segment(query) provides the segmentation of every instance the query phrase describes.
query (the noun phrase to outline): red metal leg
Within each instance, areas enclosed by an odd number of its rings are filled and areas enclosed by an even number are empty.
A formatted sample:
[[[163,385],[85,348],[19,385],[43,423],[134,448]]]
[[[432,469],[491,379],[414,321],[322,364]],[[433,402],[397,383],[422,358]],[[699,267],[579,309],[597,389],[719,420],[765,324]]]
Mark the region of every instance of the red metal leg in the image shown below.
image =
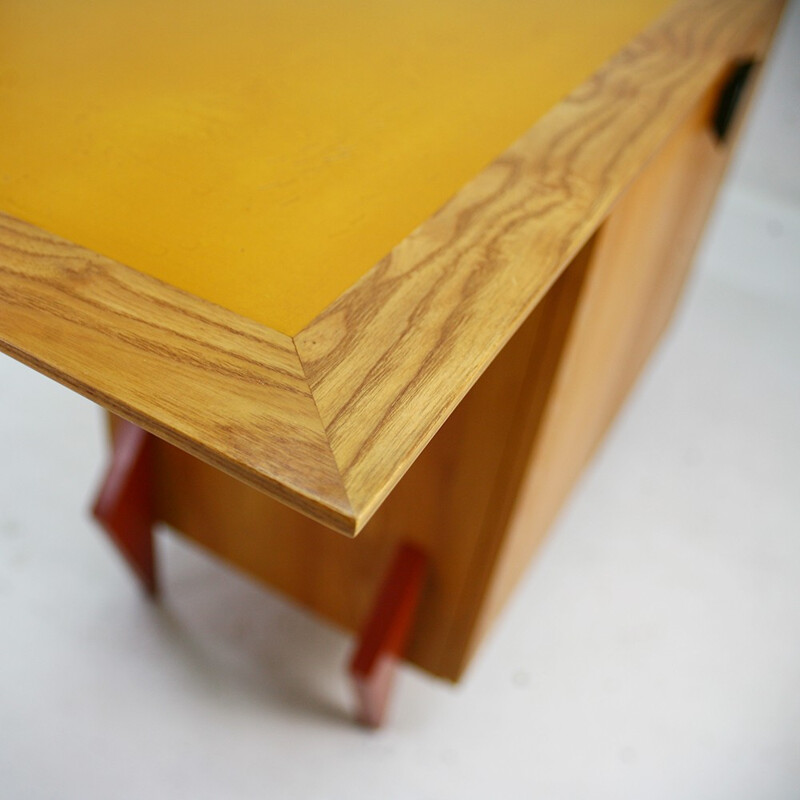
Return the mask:
[[[392,686],[398,658],[403,654],[415,617],[427,568],[427,559],[424,553],[413,545],[404,544],[399,549],[381,588],[370,616],[362,632],[359,644],[351,662],[349,671],[355,687],[358,721],[370,727],[379,727],[383,720]]]
[[[111,462],[93,508],[94,516],[107,532],[140,580],[148,595],[154,597],[157,593],[153,532],[152,473],[152,438],[150,434],[130,422],[120,420],[116,427]]]

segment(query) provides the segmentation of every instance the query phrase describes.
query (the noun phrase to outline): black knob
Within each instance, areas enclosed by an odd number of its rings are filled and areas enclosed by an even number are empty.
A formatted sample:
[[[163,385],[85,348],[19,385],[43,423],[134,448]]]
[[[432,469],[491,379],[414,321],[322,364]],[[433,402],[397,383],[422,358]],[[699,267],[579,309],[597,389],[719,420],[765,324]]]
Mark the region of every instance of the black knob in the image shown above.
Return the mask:
[[[736,114],[737,107],[744,93],[745,88],[756,62],[752,59],[743,59],[736,61],[726,82],[720,93],[713,119],[713,129],[718,139],[721,143],[726,139]]]

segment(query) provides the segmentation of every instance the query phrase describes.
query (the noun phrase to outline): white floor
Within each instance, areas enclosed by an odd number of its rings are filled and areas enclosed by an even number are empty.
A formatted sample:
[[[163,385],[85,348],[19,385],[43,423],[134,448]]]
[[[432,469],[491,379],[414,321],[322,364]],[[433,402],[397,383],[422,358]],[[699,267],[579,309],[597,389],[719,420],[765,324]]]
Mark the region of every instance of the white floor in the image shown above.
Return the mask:
[[[745,141],[700,255],[698,271],[673,328],[507,611],[460,686],[452,689],[409,668],[403,671],[390,726],[373,735],[348,723],[348,696],[341,669],[350,641],[168,534],[161,537],[166,593],[162,608],[145,603],[112,549],[89,521],[85,510],[104,461],[100,413],[90,403],[8,359],[0,357],[0,800],[319,798],[605,798],[800,799],[800,5],[795,3],[784,27]]]

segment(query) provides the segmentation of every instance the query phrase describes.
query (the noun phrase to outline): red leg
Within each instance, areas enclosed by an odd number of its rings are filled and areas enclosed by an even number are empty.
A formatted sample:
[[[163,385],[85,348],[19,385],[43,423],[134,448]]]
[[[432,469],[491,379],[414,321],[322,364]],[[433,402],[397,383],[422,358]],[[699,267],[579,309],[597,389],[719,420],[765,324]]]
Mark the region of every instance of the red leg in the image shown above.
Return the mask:
[[[152,456],[151,435],[135,425],[119,419],[115,432],[111,462],[93,508],[93,514],[104,528],[139,578],[147,593],[151,596],[157,595],[153,533],[152,474],[151,460]]]
[[[372,611],[362,632],[358,647],[350,664],[350,673],[354,684],[360,722],[370,727],[379,727],[383,720],[393,682],[397,659],[403,654],[415,617],[427,568],[427,558],[417,547],[405,543],[399,549],[381,588]]]

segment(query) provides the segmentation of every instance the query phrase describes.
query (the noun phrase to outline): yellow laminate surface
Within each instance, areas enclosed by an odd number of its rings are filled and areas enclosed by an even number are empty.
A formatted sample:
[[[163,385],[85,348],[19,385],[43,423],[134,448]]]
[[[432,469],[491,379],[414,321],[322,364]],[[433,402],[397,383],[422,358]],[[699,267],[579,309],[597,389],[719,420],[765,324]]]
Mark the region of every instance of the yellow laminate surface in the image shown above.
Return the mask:
[[[40,227],[293,336],[560,99],[671,4],[671,0],[327,0],[159,0],[0,0],[0,209]]]

